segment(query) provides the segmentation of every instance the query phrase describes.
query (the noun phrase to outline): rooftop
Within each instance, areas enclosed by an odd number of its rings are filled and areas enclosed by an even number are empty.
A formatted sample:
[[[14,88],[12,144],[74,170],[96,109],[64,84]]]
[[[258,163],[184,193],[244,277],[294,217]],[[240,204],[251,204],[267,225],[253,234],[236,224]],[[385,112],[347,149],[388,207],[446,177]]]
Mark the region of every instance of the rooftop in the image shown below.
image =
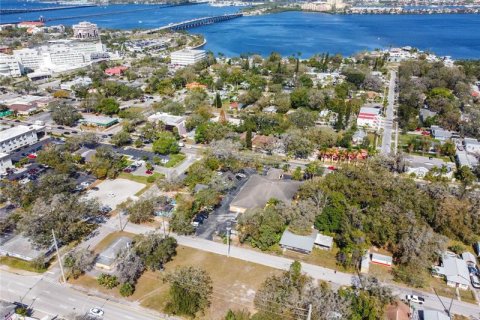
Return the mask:
[[[318,233],[316,236],[314,243],[319,246],[331,248],[333,245],[333,237],[321,234],[322,233]]]
[[[100,253],[96,261],[97,264],[105,265],[106,266],[110,266],[114,263],[117,256],[120,252],[122,249],[126,248],[130,245],[132,241],[130,238],[126,237],[120,237],[107,247],[104,251]]]
[[[287,203],[291,201],[302,183],[298,181],[288,180],[272,180],[260,175],[252,175],[239,192],[230,205],[232,207],[243,208],[247,209],[259,207],[263,207],[269,200],[273,198]]]
[[[444,274],[449,282],[452,282],[464,285],[470,285],[469,273],[466,261],[461,259],[444,254],[442,260],[444,270]]]
[[[185,117],[181,116],[177,116],[171,115],[167,113],[162,113],[158,112],[148,117],[148,120],[153,122],[154,121],[161,121],[167,125],[177,125],[185,121]]]
[[[295,234],[286,229],[283,234],[280,241],[280,245],[283,247],[287,247],[291,249],[306,252],[311,252],[313,248],[314,243],[317,236],[317,231],[313,230],[311,234],[304,236]]]
[[[29,127],[24,125],[20,125],[1,131],[0,132],[0,141],[4,141],[27,133],[37,129],[41,129],[37,126],[33,126]]]

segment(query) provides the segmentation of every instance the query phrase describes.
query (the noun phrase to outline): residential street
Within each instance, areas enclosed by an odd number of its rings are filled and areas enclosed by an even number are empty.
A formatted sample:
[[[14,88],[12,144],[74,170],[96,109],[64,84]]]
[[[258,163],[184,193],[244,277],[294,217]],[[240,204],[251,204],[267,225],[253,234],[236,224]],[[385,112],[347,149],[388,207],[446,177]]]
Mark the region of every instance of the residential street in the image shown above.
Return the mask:
[[[383,125],[383,135],[381,149],[381,154],[388,155],[392,152],[391,148],[392,138],[392,134],[394,126],[394,111],[395,97],[396,79],[396,75],[397,77],[396,71],[391,71],[390,76],[390,80],[388,92],[388,102],[386,110],[386,114]]]

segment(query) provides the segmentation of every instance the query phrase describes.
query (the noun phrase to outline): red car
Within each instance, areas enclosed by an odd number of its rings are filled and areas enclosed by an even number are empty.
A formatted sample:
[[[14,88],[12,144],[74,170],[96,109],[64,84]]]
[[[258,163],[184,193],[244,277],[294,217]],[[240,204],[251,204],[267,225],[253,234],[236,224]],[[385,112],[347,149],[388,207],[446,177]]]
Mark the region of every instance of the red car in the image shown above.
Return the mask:
[[[334,171],[332,170],[337,170],[337,168],[333,166],[329,166],[328,169]]]
[[[123,170],[125,173],[130,173],[133,171],[131,169],[127,168]]]
[[[153,174],[153,171],[151,170],[147,170],[145,173],[149,175]]]

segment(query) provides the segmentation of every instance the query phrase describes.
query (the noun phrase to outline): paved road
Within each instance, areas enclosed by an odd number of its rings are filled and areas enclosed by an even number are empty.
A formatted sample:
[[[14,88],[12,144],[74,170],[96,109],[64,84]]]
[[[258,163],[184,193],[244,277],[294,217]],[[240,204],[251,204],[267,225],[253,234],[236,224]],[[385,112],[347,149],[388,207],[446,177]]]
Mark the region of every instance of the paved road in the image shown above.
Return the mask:
[[[263,265],[282,270],[287,270],[293,261],[292,259],[272,255],[245,248],[231,246],[229,253],[230,257]],[[302,270],[311,277],[317,280],[328,281],[334,288],[351,285],[356,276],[351,274],[340,272],[319,266],[306,263],[302,263]],[[227,255],[228,248],[227,245],[195,237],[181,236],[170,234],[176,238],[179,244],[185,246],[221,255]],[[447,298],[441,297],[443,304],[435,294],[412,289],[412,288],[401,287],[388,284],[399,298],[404,298],[406,294],[418,294],[424,296],[426,300],[424,307],[428,309],[432,309],[441,311],[445,310],[444,304],[448,308],[451,300]],[[455,300],[451,309],[452,313],[475,317],[480,317],[480,306]],[[132,224],[127,224],[124,230],[133,233],[143,233],[153,231],[153,228],[145,226]],[[118,230],[118,220],[113,219],[108,221],[102,228],[114,230]]]
[[[391,71],[390,76],[390,80],[388,94],[388,102],[386,112],[386,116],[384,120],[383,133],[382,143],[381,150],[381,154],[385,155],[389,155],[391,153],[392,133],[394,125],[393,123],[394,119],[394,108],[395,98],[396,76],[396,71]]]
[[[83,315],[92,307],[102,307],[105,312],[103,319],[107,320],[130,319],[139,319],[143,320],[158,319],[168,319],[156,313],[151,310],[147,310],[127,301],[114,301],[107,297],[103,298],[85,293],[74,289],[69,286],[62,285],[45,277],[37,275],[33,276],[28,276],[15,274],[1,270],[0,273],[0,298],[9,301],[21,301],[41,313],[53,316],[61,316],[71,318],[72,314]]]

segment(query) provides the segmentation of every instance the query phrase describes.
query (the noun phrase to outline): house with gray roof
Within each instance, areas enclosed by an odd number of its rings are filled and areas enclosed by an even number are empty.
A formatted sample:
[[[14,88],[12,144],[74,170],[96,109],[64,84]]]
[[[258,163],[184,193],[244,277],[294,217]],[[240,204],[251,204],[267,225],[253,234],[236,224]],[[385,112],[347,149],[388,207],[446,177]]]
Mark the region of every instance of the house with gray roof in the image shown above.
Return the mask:
[[[318,248],[326,250],[331,250],[333,246],[333,237],[321,234],[322,233],[318,233],[316,236],[314,243]]]
[[[280,246],[284,249],[286,249],[302,253],[309,254],[313,249],[314,245],[317,235],[317,231],[313,230],[311,234],[303,236],[304,235],[298,235],[291,232],[287,229],[282,235],[280,242]]]
[[[467,290],[470,285],[470,277],[467,262],[459,258],[452,254],[444,253],[442,257],[442,266],[435,266],[432,268],[434,275],[444,276],[446,280],[448,286],[453,287],[457,287],[463,290]]]
[[[254,208],[263,208],[270,199],[275,199],[286,203],[290,203],[303,182],[298,181],[288,180],[271,179],[267,177],[258,175],[252,175],[240,190],[233,200],[230,205],[230,212],[244,213],[246,210]]]
[[[454,131],[450,131],[442,128],[438,126],[434,125],[435,126],[431,126],[431,131],[433,138],[438,140],[442,143],[452,138],[456,134]]]
[[[419,310],[418,312],[420,320],[450,320],[450,317],[445,314],[442,312],[434,310]]]
[[[451,162],[446,162],[443,160],[438,158],[428,157],[413,155],[408,155],[404,161],[404,171],[408,174],[415,174],[416,177],[424,177],[431,169],[436,168],[440,169],[445,166],[446,172],[444,176],[451,178],[456,168],[455,163]]]
[[[119,254],[122,250],[131,246],[132,240],[128,237],[120,237],[112,243],[103,251],[99,255],[96,260],[95,267],[102,269],[110,270],[112,269]]]

